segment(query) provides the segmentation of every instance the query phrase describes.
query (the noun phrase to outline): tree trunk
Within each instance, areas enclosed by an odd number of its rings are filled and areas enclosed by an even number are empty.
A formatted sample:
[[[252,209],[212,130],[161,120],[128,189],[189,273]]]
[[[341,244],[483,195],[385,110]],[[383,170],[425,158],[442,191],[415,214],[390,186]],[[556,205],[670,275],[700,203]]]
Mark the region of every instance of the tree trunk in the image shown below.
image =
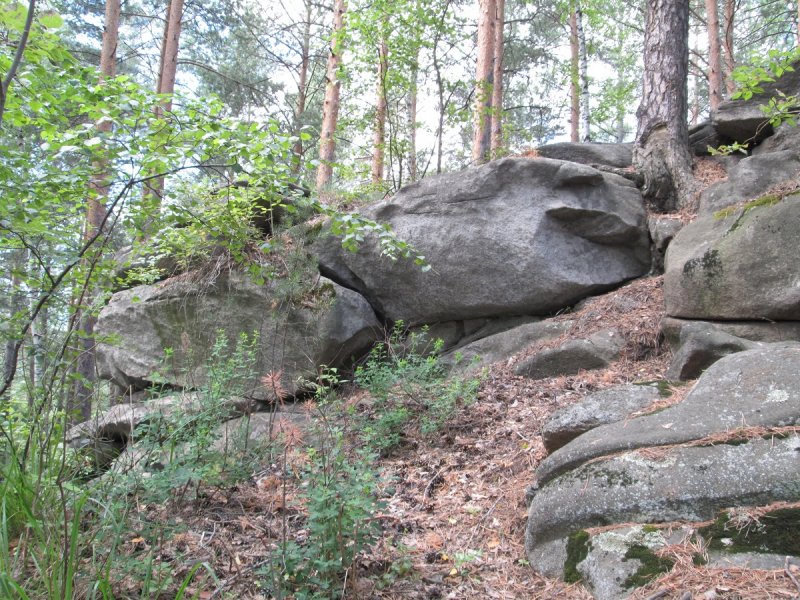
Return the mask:
[[[172,109],[172,95],[174,91],[177,72],[177,66],[181,28],[183,14],[184,0],[169,0],[166,12],[166,20],[161,50],[159,71],[156,86],[156,93],[166,95],[155,110],[156,117],[160,119]],[[159,205],[163,197],[165,180],[163,176],[151,180],[145,184],[145,198],[154,198]],[[145,235],[150,234],[146,230]]]
[[[637,112],[638,126],[634,150],[634,163],[644,177],[643,195],[659,210],[672,210],[684,206],[693,201],[694,182],[692,174],[688,142],[687,111],[687,98],[689,10],[689,0],[647,0],[644,48],[644,72],[641,104]]]
[[[570,27],[570,47],[571,51],[570,70],[570,97],[571,101],[570,118],[570,142],[577,143],[580,139],[579,131],[580,113],[580,64],[579,39],[578,35],[577,10],[571,2],[569,19]]]
[[[22,248],[11,250],[8,267],[10,272],[11,288],[8,323],[13,323],[15,317],[24,313],[26,308],[26,302],[25,294],[22,288],[22,278],[20,274],[24,272],[26,259],[26,251]],[[15,377],[22,343],[22,338],[14,339],[12,333],[16,326],[8,331],[8,336],[5,342],[3,377],[6,382],[10,381]]]
[[[295,175],[300,172],[302,165],[303,147],[303,143],[300,137],[302,126],[302,120],[305,113],[307,97],[308,74],[310,59],[312,5],[310,1],[306,0],[306,20],[304,24],[302,48],[301,49],[301,62],[298,75],[298,95],[295,108],[294,121],[294,130],[296,138],[292,150],[293,158],[292,171]]]
[[[585,31],[583,25],[582,12],[579,2],[576,6],[575,16],[580,60],[580,83],[581,89],[580,94],[581,106],[580,110],[581,116],[581,126],[582,132],[581,141],[586,142],[591,142],[589,99],[588,61],[585,36]]]
[[[724,0],[724,17],[723,28],[724,32],[723,41],[723,63],[726,91],[729,98],[735,91],[736,87],[735,82],[732,77],[732,73],[736,66],[734,55],[734,27],[736,7],[735,0]]]
[[[493,76],[494,48],[496,16],[496,0],[479,0],[479,15],[477,53],[474,122],[472,158],[474,164],[480,164],[486,161],[489,155],[490,148]]]
[[[77,372],[80,377],[77,382],[73,410],[79,411],[82,420],[89,419],[91,412],[91,400],[96,380],[96,359],[95,342],[93,333],[97,321],[95,314],[80,307],[76,320],[79,325],[80,334],[78,343],[80,352],[77,363]],[[84,230],[84,243],[94,239],[101,233],[106,213],[106,199],[108,195],[108,179],[107,164],[103,161],[94,164],[95,174],[90,181]],[[116,55],[120,17],[120,0],[107,0],[105,10],[105,18],[100,63],[100,81],[114,77],[116,70]],[[94,264],[99,257],[88,252],[84,259],[85,275],[90,278]],[[94,286],[88,282],[82,305],[91,306],[95,296]],[[99,134],[108,134],[112,129],[112,122],[105,120],[95,124]]]
[[[325,93],[319,155],[320,162],[317,173],[316,185],[319,191],[329,185],[332,177],[332,166],[335,156],[335,135],[338,119],[341,83],[338,78],[338,71],[341,63],[342,41],[346,7],[345,0],[335,0],[333,15],[332,33],[328,56]]]
[[[716,111],[722,100],[722,76],[721,53],[721,45],[719,33],[719,22],[717,0],[705,0],[706,7],[708,38],[709,60],[709,70],[708,74],[709,88],[709,102],[712,113]]]
[[[408,152],[408,175],[411,182],[417,181],[418,177],[417,152],[417,146],[416,142],[417,134],[417,97],[418,89],[417,85],[418,71],[418,51],[415,56],[410,76],[411,86],[407,98],[408,138],[409,147]]]
[[[492,112],[490,148],[492,157],[496,157],[501,154],[503,146],[502,123],[503,95],[504,91],[503,84],[504,25],[505,21],[505,0],[496,0],[496,14],[494,48],[493,83],[491,107],[492,105]]]
[[[385,133],[387,110],[386,79],[388,68],[388,47],[383,35],[378,50],[378,60],[376,100],[376,112],[373,145],[372,172],[372,184],[381,184],[384,180]]]

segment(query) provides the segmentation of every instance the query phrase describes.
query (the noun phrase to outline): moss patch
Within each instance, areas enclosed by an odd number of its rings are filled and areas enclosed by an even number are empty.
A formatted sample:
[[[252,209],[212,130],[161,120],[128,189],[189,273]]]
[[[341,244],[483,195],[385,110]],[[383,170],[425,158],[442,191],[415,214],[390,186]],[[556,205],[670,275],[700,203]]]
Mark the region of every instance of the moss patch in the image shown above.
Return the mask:
[[[737,205],[724,208],[714,213],[715,218],[720,219],[732,216],[741,209],[743,216],[753,209],[761,207],[773,206],[782,200],[786,196],[776,193],[768,193],[749,201],[742,205]]]
[[[800,508],[777,510],[749,523],[737,523],[732,521],[729,513],[724,513],[712,524],[699,530],[699,533],[707,539],[709,548],[729,553],[744,553],[748,552],[769,553],[799,556],[800,552]]]
[[[657,556],[651,549],[646,546],[639,544],[635,544],[630,547],[625,555],[625,559],[634,559],[638,560],[642,563],[635,573],[630,576],[623,582],[623,586],[628,589],[645,585],[653,579],[661,574],[669,571],[674,566],[674,561],[666,558]]]
[[[568,583],[576,583],[582,580],[583,577],[577,567],[587,556],[590,548],[590,535],[584,530],[580,530],[570,535],[567,542],[567,558],[564,564],[564,581]]]

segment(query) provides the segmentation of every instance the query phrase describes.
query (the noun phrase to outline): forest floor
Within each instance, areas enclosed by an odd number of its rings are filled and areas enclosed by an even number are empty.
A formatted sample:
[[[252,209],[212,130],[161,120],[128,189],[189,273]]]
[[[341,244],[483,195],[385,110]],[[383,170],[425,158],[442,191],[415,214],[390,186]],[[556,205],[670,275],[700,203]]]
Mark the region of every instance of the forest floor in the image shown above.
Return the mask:
[[[592,599],[591,594],[582,587],[539,576],[526,563],[523,544],[526,521],[525,491],[532,481],[535,468],[546,455],[539,431],[552,413],[598,390],[625,383],[660,380],[669,364],[670,353],[657,334],[663,311],[662,277],[640,279],[613,292],[587,300],[575,311],[554,318],[575,321],[565,339],[612,327],[621,331],[628,342],[622,359],[605,369],[536,381],[513,375],[513,363],[523,356],[492,366],[482,383],[477,402],[459,411],[434,442],[410,429],[399,448],[375,465],[382,481],[381,538],[360,557],[345,582],[342,597],[369,599],[481,599],[485,598]],[[306,534],[303,508],[292,502],[303,481],[284,481],[273,474],[280,470],[268,465],[248,481],[231,489],[206,489],[196,500],[177,507],[142,507],[145,520],[182,523],[182,532],[164,540],[160,558],[174,567],[173,576],[178,582],[197,562],[209,563],[218,579],[188,588],[201,599],[221,598],[258,599],[272,598],[263,571],[283,536],[302,541]],[[682,599],[689,590],[697,598],[794,598],[797,590],[782,571],[714,570],[679,561],[675,568],[636,593],[636,598]],[[665,403],[679,402],[691,388],[691,384],[675,388]]]
[[[476,402],[455,412],[445,428],[433,440],[412,427],[405,431],[401,444],[374,465],[380,476],[380,538],[356,561],[335,597],[383,600],[404,599],[592,599],[587,589],[536,575],[525,560],[524,537],[527,517],[525,494],[539,462],[546,456],[540,433],[551,413],[601,389],[627,383],[662,380],[671,356],[658,331],[663,312],[663,277],[643,278],[611,292],[583,301],[575,310],[553,318],[574,322],[563,338],[533,347],[504,363],[491,366],[481,384]],[[202,489],[195,500],[174,505],[140,507],[142,520],[180,526],[180,533],[166,537],[159,554],[162,561],[171,566],[173,578],[179,582],[194,565],[202,562],[211,566],[217,579],[199,579],[187,590],[202,600],[215,598],[272,599],[268,574],[271,558],[284,539],[303,542],[308,536],[305,508],[294,500],[304,486],[301,478],[287,478],[281,464],[265,465],[247,481],[229,489]],[[690,560],[678,560],[674,568],[635,593],[636,599],[723,598],[730,599],[795,598],[798,590],[783,571],[715,569],[694,566]],[[628,342],[621,359],[606,369],[534,381],[513,374],[514,363],[532,352],[610,327],[619,330]],[[672,387],[673,394],[651,410],[682,400],[693,385]],[[357,388],[340,393],[343,402],[359,403]],[[133,559],[142,549],[135,534],[126,550]],[[720,177],[713,165],[703,172],[711,182]],[[688,222],[692,215],[678,215]]]

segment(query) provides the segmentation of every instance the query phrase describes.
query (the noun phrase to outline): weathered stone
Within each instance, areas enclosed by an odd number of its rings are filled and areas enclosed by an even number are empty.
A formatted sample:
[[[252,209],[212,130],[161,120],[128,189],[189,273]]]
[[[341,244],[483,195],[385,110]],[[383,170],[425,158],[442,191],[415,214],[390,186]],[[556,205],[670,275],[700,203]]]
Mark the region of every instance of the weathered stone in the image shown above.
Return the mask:
[[[759,155],[789,150],[795,150],[800,147],[800,127],[790,123],[784,123],[776,129],[774,134],[770,136],[752,150],[752,154],[757,156]]]
[[[624,338],[615,330],[604,330],[594,334],[586,339],[576,339],[568,341],[560,346],[555,348],[543,350],[518,363],[514,370],[515,374],[535,379],[574,374],[582,370],[590,370],[603,368],[618,358],[625,344]]]
[[[718,361],[707,370],[683,402],[660,412],[598,427],[587,432],[550,455],[540,464],[536,472],[537,479],[542,484],[567,471],[596,458],[628,450],[652,446],[679,444],[730,431],[740,427],[776,427],[800,424],[800,411],[794,399],[800,396],[800,379],[796,378],[800,367],[800,344],[796,343],[767,344],[760,348],[730,355]]]
[[[418,344],[425,348],[431,347],[436,339],[441,339],[443,343],[442,351],[446,352],[463,347],[476,341],[490,336],[510,330],[522,325],[542,321],[541,317],[527,316],[503,317],[441,322],[412,327],[408,331],[416,337]]]
[[[574,162],[589,165],[597,164],[620,168],[625,168],[632,165],[632,144],[628,143],[619,144],[609,143],[584,143],[562,142],[549,144],[538,147],[536,151],[540,157]]]
[[[255,448],[263,447],[273,442],[282,443],[286,440],[286,435],[291,435],[297,446],[303,447],[315,445],[316,441],[312,431],[313,420],[308,412],[291,405],[287,405],[273,412],[258,412],[228,420],[218,428],[218,438],[214,444],[214,448],[220,451],[237,446],[242,447],[246,444]]]
[[[537,491],[530,505],[525,545],[528,558],[535,570],[549,576],[561,576],[561,572],[554,572],[553,542],[582,529],[618,523],[658,523],[676,521],[703,521],[715,516],[719,510],[732,506],[767,504],[780,501],[795,501],[800,493],[800,436],[794,435],[786,438],[756,439],[737,445],[720,444],[707,447],[675,447],[655,459],[633,452],[581,466]]]
[[[549,454],[553,452],[587,431],[606,424],[621,421],[633,413],[644,409],[660,397],[659,387],[654,384],[636,385],[632,384],[607,389],[591,394],[579,402],[555,412],[544,426],[542,432],[543,443]]]
[[[781,322],[775,321],[771,322],[765,321],[701,321],[681,319],[672,317],[663,317],[660,324],[660,330],[674,354],[679,350],[681,333],[685,327],[694,324],[703,324],[733,336],[753,341],[762,342],[800,341],[800,322],[788,321]]]
[[[686,325],[681,331],[678,351],[674,352],[672,361],[666,375],[667,379],[673,381],[684,381],[698,378],[704,370],[724,356],[757,347],[761,344],[723,332],[707,322],[699,322]]]
[[[689,130],[689,142],[692,153],[697,156],[705,156],[709,154],[709,147],[715,148],[720,145],[720,138],[715,126],[709,122],[704,122],[694,127]]]
[[[741,202],[759,198],[775,185],[800,174],[800,152],[794,149],[756,155],[742,159],[729,170],[727,179],[711,185],[701,195],[699,210],[700,214],[712,213]]]
[[[652,215],[648,217],[648,227],[652,243],[651,252],[652,259],[651,264],[651,274],[658,274],[663,273],[664,269],[664,260],[667,248],[671,242],[683,226],[681,219],[659,216],[661,215]]]
[[[324,237],[315,246],[322,273],[347,287],[360,291],[382,316],[414,325],[444,321],[520,315],[545,315],[642,274],[649,268],[649,245],[641,196],[634,187],[624,186],[588,166],[547,159],[508,158],[456,173],[429,178],[404,188],[395,197],[364,210],[366,216],[391,225],[399,237],[411,243],[433,267],[426,273],[407,259],[390,262],[380,255],[380,247],[367,241],[355,254],[344,251],[336,238]]]
[[[800,94],[800,67],[795,64],[795,70],[787,71],[775,81],[761,83],[763,92],[755,95],[749,100],[735,100],[723,102],[712,115],[712,121],[721,138],[724,143],[729,143],[733,141],[744,142],[754,141],[756,144],[773,133],[773,128],[768,124],[768,119],[759,106],[766,104],[779,91],[787,95],[795,95]]]
[[[232,355],[239,335],[258,333],[259,343],[252,379],[238,383],[244,395],[258,399],[271,399],[275,391],[261,381],[261,377],[271,373],[280,375],[280,384],[286,394],[294,394],[301,388],[300,377],[315,377],[320,366],[340,367],[354,356],[365,352],[379,336],[379,323],[366,301],[356,293],[324,279],[310,285],[303,297],[282,300],[278,292],[279,281],[257,286],[244,275],[233,272],[222,274],[210,287],[184,278],[172,279],[157,285],[141,286],[115,294],[100,314],[96,331],[101,339],[114,341],[98,344],[98,374],[125,388],[143,389],[156,382],[182,388],[201,388],[208,384],[210,352],[221,334],[227,343],[227,353]]]
[[[566,333],[572,325],[572,321],[541,321],[521,325],[510,330],[478,339],[453,351],[447,353],[442,356],[443,362],[459,370],[478,370],[497,362],[506,361],[519,352],[535,343],[560,337]],[[460,360],[456,361],[457,356]]]
[[[714,320],[800,320],[800,280],[797,269],[800,259],[800,245],[797,241],[800,230],[800,193],[773,203],[738,211],[727,217],[702,216],[679,232],[667,250],[664,289],[666,314],[675,317]]]

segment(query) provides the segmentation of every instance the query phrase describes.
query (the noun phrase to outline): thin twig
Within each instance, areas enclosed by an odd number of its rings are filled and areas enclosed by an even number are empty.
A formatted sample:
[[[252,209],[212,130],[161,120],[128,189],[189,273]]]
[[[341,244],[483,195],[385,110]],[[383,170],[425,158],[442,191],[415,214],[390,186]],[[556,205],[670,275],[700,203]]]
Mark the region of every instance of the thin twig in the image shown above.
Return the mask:
[[[791,571],[791,564],[790,557],[786,556],[785,560],[784,571],[787,576],[788,576],[799,592],[800,592],[800,583]]]

